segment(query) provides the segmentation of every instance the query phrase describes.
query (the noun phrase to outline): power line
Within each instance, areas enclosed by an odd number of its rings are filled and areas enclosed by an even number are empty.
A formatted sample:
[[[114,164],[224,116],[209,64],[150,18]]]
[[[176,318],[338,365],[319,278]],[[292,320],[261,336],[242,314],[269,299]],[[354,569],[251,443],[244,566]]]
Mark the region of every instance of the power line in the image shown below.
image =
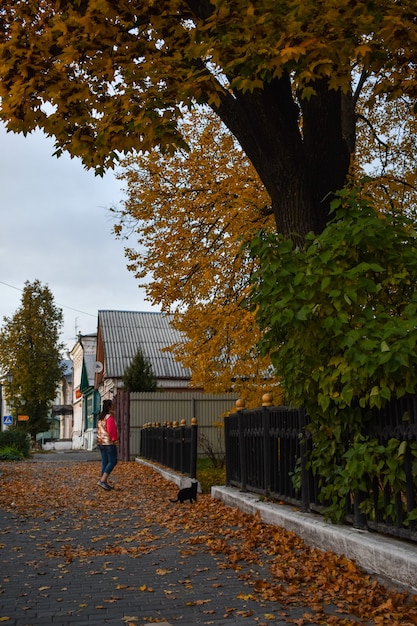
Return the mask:
[[[57,305],[64,308],[80,313],[86,315],[93,317],[97,317],[98,316],[69,306],[58,302],[56,302]],[[11,285],[5,282],[0,280],[0,284],[2,284],[9,287],[19,291],[23,293],[23,289],[20,288],[13,285]]]

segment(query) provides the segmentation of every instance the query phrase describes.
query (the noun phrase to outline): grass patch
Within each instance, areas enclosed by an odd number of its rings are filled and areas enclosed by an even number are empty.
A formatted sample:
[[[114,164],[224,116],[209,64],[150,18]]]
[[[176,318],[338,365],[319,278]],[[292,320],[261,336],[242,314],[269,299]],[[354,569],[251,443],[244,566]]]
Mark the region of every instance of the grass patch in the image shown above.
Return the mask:
[[[225,467],[214,467],[212,461],[207,458],[199,458],[197,461],[197,479],[200,483],[201,487],[203,493],[211,493],[211,487],[215,485],[225,485],[226,473]]]
[[[13,428],[9,428],[8,430],[0,432],[0,450],[6,450],[6,454],[13,454],[13,451],[20,453],[19,459],[22,458],[28,458],[30,454],[30,436],[24,431]],[[2,459],[6,461],[10,459]],[[14,458],[9,460],[15,460]]]
[[[0,448],[0,461],[21,461],[24,457],[23,453],[17,447],[13,446],[4,446]]]

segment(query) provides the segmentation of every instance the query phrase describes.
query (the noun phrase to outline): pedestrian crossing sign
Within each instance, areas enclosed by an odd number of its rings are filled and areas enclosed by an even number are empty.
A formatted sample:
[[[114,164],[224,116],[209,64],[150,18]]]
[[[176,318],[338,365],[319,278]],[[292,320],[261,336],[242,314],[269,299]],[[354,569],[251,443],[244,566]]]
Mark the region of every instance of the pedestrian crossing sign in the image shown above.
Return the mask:
[[[12,415],[4,415],[3,417],[3,421],[4,425],[12,425],[13,421],[13,419]]]

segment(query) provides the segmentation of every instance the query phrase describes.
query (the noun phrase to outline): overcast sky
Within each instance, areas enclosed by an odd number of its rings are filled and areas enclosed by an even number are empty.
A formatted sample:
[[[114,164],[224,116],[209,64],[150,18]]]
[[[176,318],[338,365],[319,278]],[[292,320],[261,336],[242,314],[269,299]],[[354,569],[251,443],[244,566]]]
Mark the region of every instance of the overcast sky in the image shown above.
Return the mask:
[[[123,242],[117,241],[111,231],[114,220],[109,214],[109,207],[120,203],[123,196],[122,185],[110,172],[103,178],[96,177],[93,172],[85,170],[80,162],[65,155],[59,158],[53,157],[53,142],[39,132],[26,137],[9,133],[0,125],[0,204],[1,208],[0,283],[0,325],[4,316],[11,317],[20,305],[25,281],[38,280],[50,288],[56,304],[63,308],[64,324],[61,340],[70,348],[74,345],[77,332],[87,334],[97,331],[97,310],[104,309],[146,311],[155,310],[147,300],[132,273],[127,270]]]

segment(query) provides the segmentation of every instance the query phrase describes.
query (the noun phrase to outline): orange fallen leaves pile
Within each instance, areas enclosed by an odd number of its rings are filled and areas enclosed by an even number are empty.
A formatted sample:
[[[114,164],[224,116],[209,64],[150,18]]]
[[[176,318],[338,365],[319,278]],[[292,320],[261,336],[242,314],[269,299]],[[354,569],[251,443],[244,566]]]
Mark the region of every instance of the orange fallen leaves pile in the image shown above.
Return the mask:
[[[33,533],[42,520],[57,521],[57,538],[54,546],[44,546],[48,556],[63,558],[62,566],[75,559],[88,559],[95,555],[120,554],[135,558],[156,549],[155,538],[170,541],[177,530],[183,544],[183,553],[208,551],[215,555],[219,568],[233,568],[248,589],[245,599],[260,602],[269,601],[276,602],[278,618],[292,624],[362,624],[390,626],[417,624],[417,599],[408,593],[385,587],[376,580],[360,571],[353,562],[332,553],[310,548],[294,533],[263,523],[259,517],[245,514],[205,495],[199,495],[198,502],[193,504],[171,504],[168,499],[174,497],[177,488],[150,468],[131,463],[119,462],[114,472],[115,490],[106,493],[97,486],[98,463],[29,462],[3,463],[0,467],[0,508],[33,519]],[[76,529],[87,524],[91,529],[91,539],[88,545],[78,545]],[[101,519],[116,517],[119,531],[106,534]],[[294,606],[307,607],[303,617],[295,620],[287,612]],[[152,584],[143,584],[138,590],[152,594]],[[155,572],[159,577],[168,574],[170,570],[160,568]],[[265,623],[277,617],[269,613],[264,613]],[[66,526],[64,517],[71,513],[71,527]],[[266,574],[261,578],[254,573],[257,566]],[[331,616],[327,608],[330,604],[333,608]],[[155,525],[160,529],[156,538]]]

